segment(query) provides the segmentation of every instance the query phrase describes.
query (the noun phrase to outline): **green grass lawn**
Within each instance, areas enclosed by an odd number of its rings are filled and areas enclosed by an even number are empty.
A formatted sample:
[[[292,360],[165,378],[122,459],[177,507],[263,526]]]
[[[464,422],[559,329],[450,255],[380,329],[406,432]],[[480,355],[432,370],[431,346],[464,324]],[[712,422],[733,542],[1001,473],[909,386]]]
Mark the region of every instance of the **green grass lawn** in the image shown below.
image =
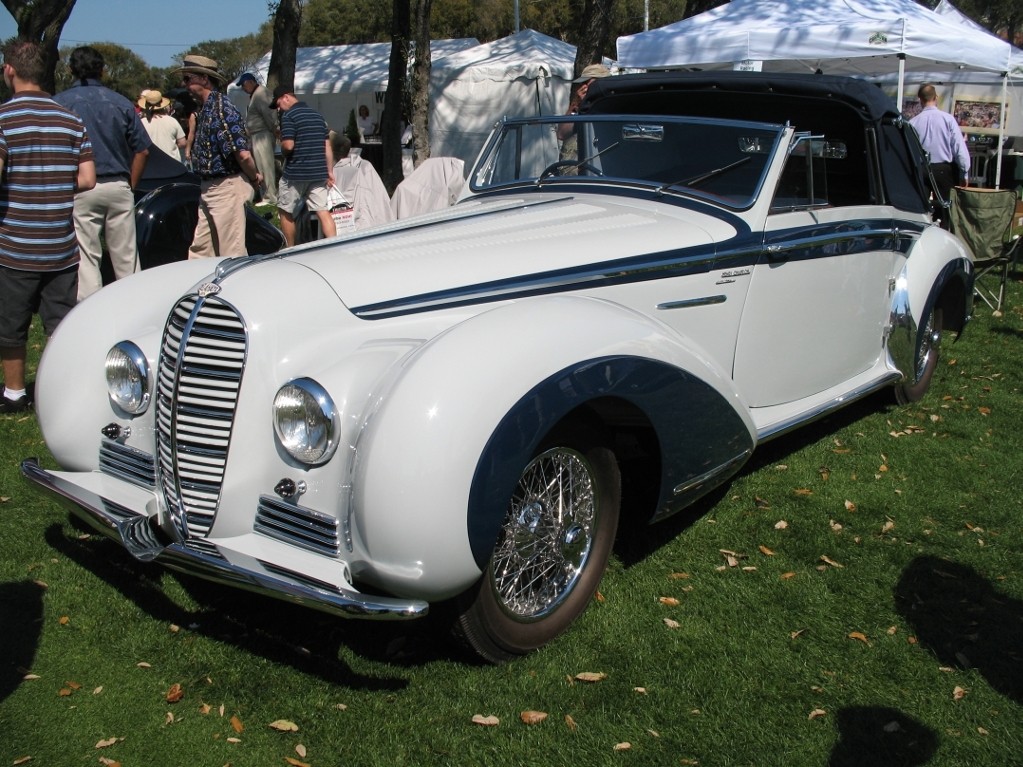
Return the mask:
[[[1016,281],[1003,316],[994,318],[982,303],[962,340],[943,346],[943,361],[929,395],[919,404],[898,408],[884,392],[839,415],[763,446],[739,477],[689,513],[656,527],[626,529],[597,600],[568,634],[534,656],[500,667],[478,665],[447,642],[442,611],[419,623],[372,623],[340,620],[139,564],[117,546],[71,522],[62,507],[32,492],[17,472],[21,458],[37,454],[52,466],[32,415],[0,420],[0,765],[248,766],[469,765],[784,765],[788,766],[1023,765],[1023,419],[1020,393],[1023,352],[1023,287]],[[527,710],[548,714],[539,724],[520,721]],[[585,671],[607,675],[592,683],[575,678]],[[474,715],[497,717],[497,725],[474,724]]]

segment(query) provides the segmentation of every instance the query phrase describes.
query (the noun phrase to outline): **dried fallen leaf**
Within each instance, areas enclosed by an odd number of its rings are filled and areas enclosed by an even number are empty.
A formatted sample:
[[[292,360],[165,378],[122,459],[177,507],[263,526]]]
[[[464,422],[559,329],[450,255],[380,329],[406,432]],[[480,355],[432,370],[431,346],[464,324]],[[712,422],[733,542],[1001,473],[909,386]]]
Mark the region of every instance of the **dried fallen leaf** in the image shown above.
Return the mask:
[[[953,691],[953,699],[958,701],[964,698],[968,694],[967,690],[959,686],[956,686]]]
[[[241,743],[241,739],[236,737],[227,737],[229,738],[225,738],[226,742],[235,744],[240,743]]]
[[[211,712],[212,708],[208,703],[204,703],[200,705],[199,710],[200,714],[207,715]]]
[[[70,621],[70,617],[65,615],[60,617],[58,621],[60,625],[64,626],[68,624]]]
[[[843,565],[835,561],[824,555],[823,554],[820,558],[821,561],[833,567],[838,568],[843,568]]]
[[[811,711],[808,717],[809,720],[813,720],[822,717],[826,716],[826,711],[822,709],[818,708]]]
[[[571,715],[566,714],[564,719],[566,726],[572,731],[576,731],[577,725],[574,719]]]
[[[895,527],[895,523],[891,519],[887,519],[881,529],[881,533],[887,533],[891,531]]]
[[[472,717],[472,722],[478,725],[485,726],[497,726],[500,722],[499,718],[493,715],[485,716],[477,714]]]
[[[991,411],[992,410],[988,407],[984,406],[978,408],[978,412],[982,415],[985,416],[990,415]]]
[[[779,520],[779,521],[775,523],[774,528],[779,530],[786,529],[788,525],[787,521],[783,520]]]
[[[305,746],[300,743],[295,746],[295,750],[298,755],[304,759],[307,755],[307,750]]]
[[[674,607],[680,605],[680,601],[674,597],[663,596],[659,598],[659,602],[664,605]]]
[[[165,715],[165,724],[168,725],[172,724],[175,720],[174,714],[171,712],[167,712]]]
[[[829,520],[829,525],[831,529],[835,532],[839,532],[843,529],[843,525],[833,520]]]
[[[659,732],[655,730],[651,729],[647,729],[647,733],[653,737],[655,738],[659,738],[660,736]]]
[[[856,511],[856,504],[848,500],[844,500],[844,506],[847,511],[854,512]]]
[[[140,662],[135,665],[139,668],[146,669],[147,669],[151,668],[151,664],[147,662]]]
[[[989,735],[989,731],[988,731],[984,728],[978,725],[977,730],[977,732],[981,735],[985,735],[983,736]]]
[[[801,629],[793,632],[790,632],[790,639],[794,639],[793,640],[797,638],[807,630],[805,629]]]
[[[796,496],[809,496],[813,494],[812,490],[808,488],[797,488],[793,491]]]
[[[232,715],[230,722],[232,728],[236,733],[240,734],[244,731],[244,726],[240,719],[237,715]],[[295,726],[294,730],[297,731],[297,726]],[[273,727],[273,723],[269,726]],[[279,727],[274,729],[280,729]]]
[[[621,742],[614,745],[613,751],[623,751],[631,749],[631,743],[627,742]]]
[[[178,703],[184,696],[184,691],[179,683],[174,683],[170,688],[166,694],[166,701],[169,703]]]
[[[788,580],[794,578],[796,575],[796,573],[792,571],[781,574],[780,578],[784,580]]]
[[[591,683],[601,682],[607,678],[607,674],[603,672],[582,672],[577,674],[574,678],[579,681]]]
[[[32,760],[32,756],[22,756],[14,760],[12,764],[16,767],[19,765],[26,764]]]
[[[95,748],[96,749],[106,748],[113,745],[124,738],[113,737],[101,740],[96,743]]]
[[[755,496],[754,503],[757,508],[765,509],[770,508],[770,502],[767,500],[758,496]]]
[[[105,767],[121,767],[121,763],[118,761],[104,757],[100,757],[98,761]]]
[[[848,634],[848,638],[860,641],[864,643],[869,645],[869,642],[867,636],[861,632],[857,631],[854,631]]]
[[[293,758],[289,757],[285,757],[285,762],[294,767],[311,767],[311,765]]]
[[[670,629],[678,629],[680,626],[679,622],[669,618],[664,618],[663,621],[666,626]]]
[[[646,694],[647,692],[646,688],[642,687],[635,687],[634,686],[633,691],[639,694]]]
[[[299,729],[298,725],[291,721],[282,719],[269,723],[268,727],[283,732],[297,732]],[[237,719],[237,723],[236,731],[241,732],[237,727],[241,727],[241,722],[234,715],[231,720],[232,726],[235,727],[235,723]]]
[[[541,723],[548,718],[548,714],[545,712],[530,710],[520,712],[520,720],[527,725],[533,725]]]
[[[33,673],[28,673],[21,678],[26,681],[36,680],[42,678],[38,675]]]
[[[103,686],[99,686],[93,689],[93,695],[97,695],[101,694],[103,690]]]

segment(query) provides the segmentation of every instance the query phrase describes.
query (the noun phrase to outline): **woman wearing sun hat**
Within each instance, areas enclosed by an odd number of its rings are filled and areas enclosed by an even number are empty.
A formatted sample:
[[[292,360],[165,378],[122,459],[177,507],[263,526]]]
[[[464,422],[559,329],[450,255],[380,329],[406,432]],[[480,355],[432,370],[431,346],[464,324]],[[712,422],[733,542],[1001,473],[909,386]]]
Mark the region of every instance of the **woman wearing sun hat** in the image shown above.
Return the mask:
[[[159,90],[143,90],[137,103],[141,110],[141,120],[154,145],[167,154],[180,162],[184,163],[184,151],[186,144],[186,136],[178,120],[170,116],[168,110],[171,103]]]
[[[196,117],[195,137],[191,154],[192,168],[201,178],[201,192],[198,222],[189,252],[189,258],[247,255],[245,244],[245,203],[250,202],[263,180],[252,157],[243,118],[239,111],[220,89],[228,79],[221,73],[215,60],[196,54],[187,54],[179,70],[182,75],[182,82],[201,105]]]

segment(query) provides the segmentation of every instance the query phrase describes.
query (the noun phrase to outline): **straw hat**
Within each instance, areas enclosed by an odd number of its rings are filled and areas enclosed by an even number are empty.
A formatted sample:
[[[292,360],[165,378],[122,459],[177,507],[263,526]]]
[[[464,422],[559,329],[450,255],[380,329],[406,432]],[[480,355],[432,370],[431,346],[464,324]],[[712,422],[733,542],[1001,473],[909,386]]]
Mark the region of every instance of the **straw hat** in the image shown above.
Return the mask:
[[[183,73],[189,73],[206,75],[222,84],[227,82],[227,77],[219,71],[219,66],[216,60],[196,54],[188,54],[184,56],[182,65],[177,71]]]
[[[137,102],[139,107],[145,109],[150,108],[154,110],[163,110],[170,106],[171,102],[169,98],[163,96],[161,92],[157,90],[143,90],[140,97]]]
[[[586,66],[582,71],[580,76],[572,81],[576,84],[587,82],[591,80],[606,77],[610,75],[610,70],[602,64],[597,63]]]

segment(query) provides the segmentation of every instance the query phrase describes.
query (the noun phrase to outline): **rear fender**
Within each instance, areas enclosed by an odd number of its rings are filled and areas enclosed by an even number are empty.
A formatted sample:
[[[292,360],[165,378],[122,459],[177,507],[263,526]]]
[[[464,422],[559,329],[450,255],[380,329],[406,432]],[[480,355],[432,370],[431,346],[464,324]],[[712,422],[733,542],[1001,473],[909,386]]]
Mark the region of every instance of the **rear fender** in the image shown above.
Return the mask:
[[[435,599],[454,595],[475,582],[488,559],[515,482],[544,435],[567,414],[597,398],[622,397],[643,410],[655,427],[663,455],[671,457],[671,465],[662,471],[669,502],[679,486],[688,493],[687,479],[694,480],[727,455],[749,455],[755,431],[727,376],[704,354],[661,325],[620,306],[591,298],[556,296],[507,304],[455,326],[414,353],[366,427],[357,446],[353,503],[355,528],[372,560],[362,577],[403,595]]]
[[[958,334],[963,330],[972,310],[972,289],[974,272],[970,253],[959,240],[936,226],[927,227],[910,251],[908,258],[896,282],[892,298],[888,350],[893,365],[905,375],[911,375],[921,339],[917,329],[934,308],[941,308],[943,315],[943,327]]]

